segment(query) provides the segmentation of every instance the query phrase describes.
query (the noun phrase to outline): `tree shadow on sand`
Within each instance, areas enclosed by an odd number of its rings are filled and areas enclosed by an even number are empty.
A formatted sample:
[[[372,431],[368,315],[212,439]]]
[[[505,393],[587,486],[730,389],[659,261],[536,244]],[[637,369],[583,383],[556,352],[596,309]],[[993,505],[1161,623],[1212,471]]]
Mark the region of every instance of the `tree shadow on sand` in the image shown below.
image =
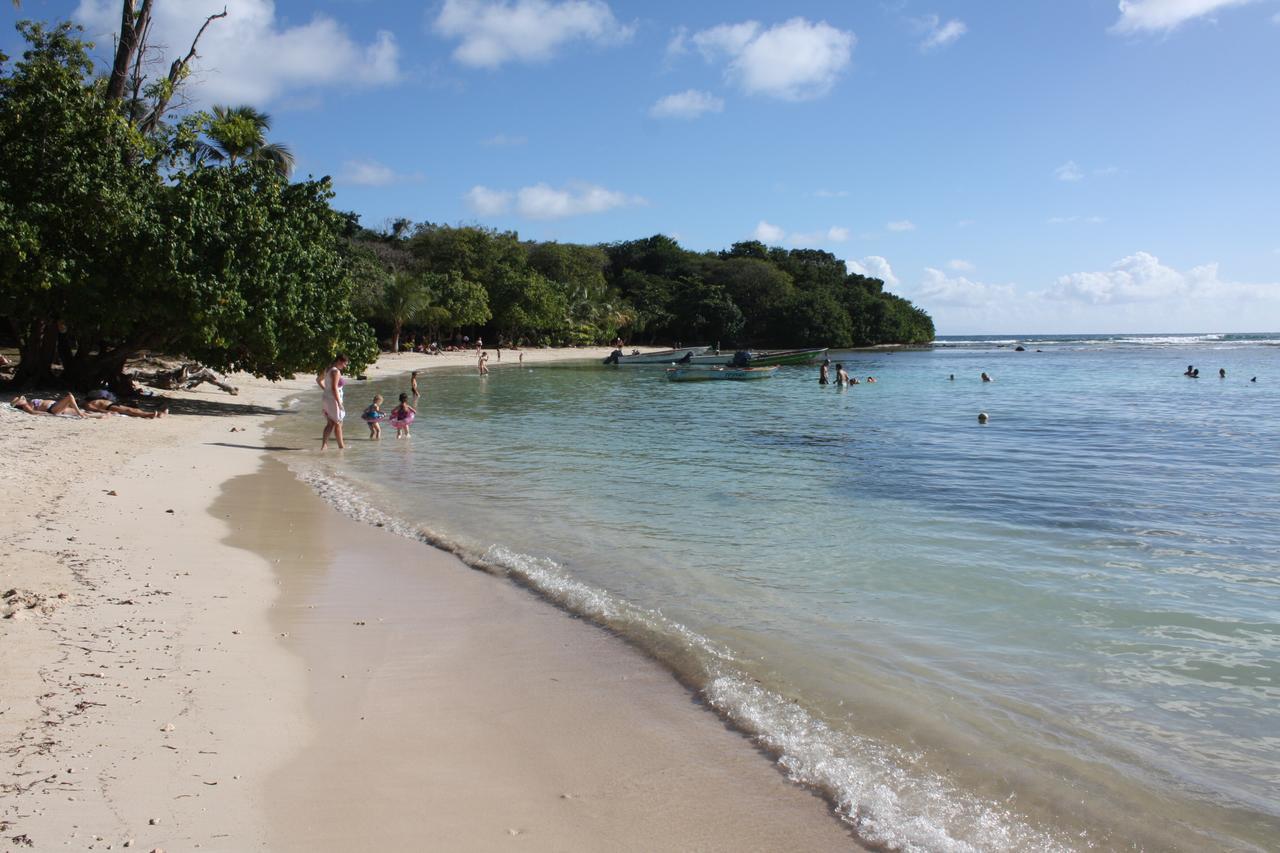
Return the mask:
[[[260,416],[293,414],[289,410],[251,404],[219,400],[170,398],[166,401],[171,415],[236,416]],[[138,402],[143,406],[149,408],[155,408],[154,402],[144,398]]]

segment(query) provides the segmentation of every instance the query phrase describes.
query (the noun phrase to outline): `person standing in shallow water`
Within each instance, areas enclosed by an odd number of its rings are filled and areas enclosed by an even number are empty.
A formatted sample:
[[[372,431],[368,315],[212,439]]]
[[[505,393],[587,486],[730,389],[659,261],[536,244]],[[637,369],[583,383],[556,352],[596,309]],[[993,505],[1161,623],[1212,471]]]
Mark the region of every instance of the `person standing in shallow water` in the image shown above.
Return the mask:
[[[346,449],[342,429],[342,422],[345,417],[345,411],[343,403],[343,387],[346,381],[341,372],[349,365],[346,355],[338,354],[333,363],[316,377],[316,383],[323,389],[322,407],[326,420],[322,438],[321,450],[326,449],[331,434],[335,437],[339,449]]]
[[[830,385],[829,372],[830,359],[824,359],[820,367],[820,375],[818,380],[820,385]]]

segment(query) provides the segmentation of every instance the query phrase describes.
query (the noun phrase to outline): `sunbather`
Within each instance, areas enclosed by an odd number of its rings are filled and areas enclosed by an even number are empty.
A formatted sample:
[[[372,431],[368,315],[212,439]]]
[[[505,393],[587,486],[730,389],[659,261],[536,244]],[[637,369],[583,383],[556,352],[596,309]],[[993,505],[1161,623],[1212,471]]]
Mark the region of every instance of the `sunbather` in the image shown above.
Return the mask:
[[[68,393],[57,399],[47,398],[28,398],[22,395],[16,397],[10,402],[13,407],[29,414],[38,415],[44,414],[51,415],[58,415],[69,412],[81,418],[88,417],[80,408],[72,394]]]

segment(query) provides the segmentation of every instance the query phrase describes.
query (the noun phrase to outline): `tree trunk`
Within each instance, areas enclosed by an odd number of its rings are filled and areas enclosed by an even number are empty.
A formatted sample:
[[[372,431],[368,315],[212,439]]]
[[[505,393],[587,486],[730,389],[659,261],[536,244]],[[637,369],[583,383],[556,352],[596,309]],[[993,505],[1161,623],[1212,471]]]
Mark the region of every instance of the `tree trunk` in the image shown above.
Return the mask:
[[[130,74],[140,43],[142,34],[149,26],[151,11],[151,0],[143,0],[141,9],[135,13],[134,0],[122,0],[121,26],[117,41],[115,58],[106,93],[109,100],[118,101],[123,99],[127,89]]]
[[[402,328],[402,323],[396,322],[393,326],[393,334],[391,351],[394,353],[399,353],[400,349],[400,339]]]

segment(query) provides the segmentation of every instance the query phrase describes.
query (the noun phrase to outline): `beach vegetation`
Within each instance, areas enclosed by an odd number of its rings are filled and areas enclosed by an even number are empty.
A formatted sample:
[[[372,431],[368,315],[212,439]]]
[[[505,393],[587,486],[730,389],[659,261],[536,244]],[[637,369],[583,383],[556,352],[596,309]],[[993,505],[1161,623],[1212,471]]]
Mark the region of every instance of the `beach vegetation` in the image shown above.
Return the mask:
[[[194,115],[168,126],[159,120],[171,91],[156,91],[147,110],[136,109],[137,99],[155,88],[138,82],[113,98],[113,79],[96,78],[86,45],[68,23],[51,27],[25,22],[18,26],[28,46],[19,62],[0,61],[0,311],[22,355],[14,380],[18,384],[61,383],[78,387],[123,383],[125,361],[149,349],[184,355],[219,370],[242,369],[271,379],[318,367],[340,349],[349,354],[357,370],[377,353],[370,328],[352,310],[355,283],[348,243],[349,221],[330,207],[332,191],[328,178],[290,183],[271,159],[243,155],[217,169],[192,161],[193,146],[210,117]]]
[[[434,275],[428,286],[435,291],[434,302],[448,308],[448,322],[425,329],[433,340],[461,339],[463,333],[550,345],[606,344],[620,336],[636,342],[718,341],[725,346],[867,346],[889,343],[921,343],[931,341],[935,332],[929,315],[908,301],[884,291],[884,281],[849,272],[844,262],[826,251],[771,248],[757,241],[740,242],[721,252],[692,252],[665,235],[603,245],[583,245],[546,241],[522,241],[516,232],[398,220],[391,229],[360,231],[352,236],[353,250],[380,257],[383,272],[408,265]],[[464,281],[471,289],[474,304],[485,308],[472,313],[459,308],[457,292]]]

